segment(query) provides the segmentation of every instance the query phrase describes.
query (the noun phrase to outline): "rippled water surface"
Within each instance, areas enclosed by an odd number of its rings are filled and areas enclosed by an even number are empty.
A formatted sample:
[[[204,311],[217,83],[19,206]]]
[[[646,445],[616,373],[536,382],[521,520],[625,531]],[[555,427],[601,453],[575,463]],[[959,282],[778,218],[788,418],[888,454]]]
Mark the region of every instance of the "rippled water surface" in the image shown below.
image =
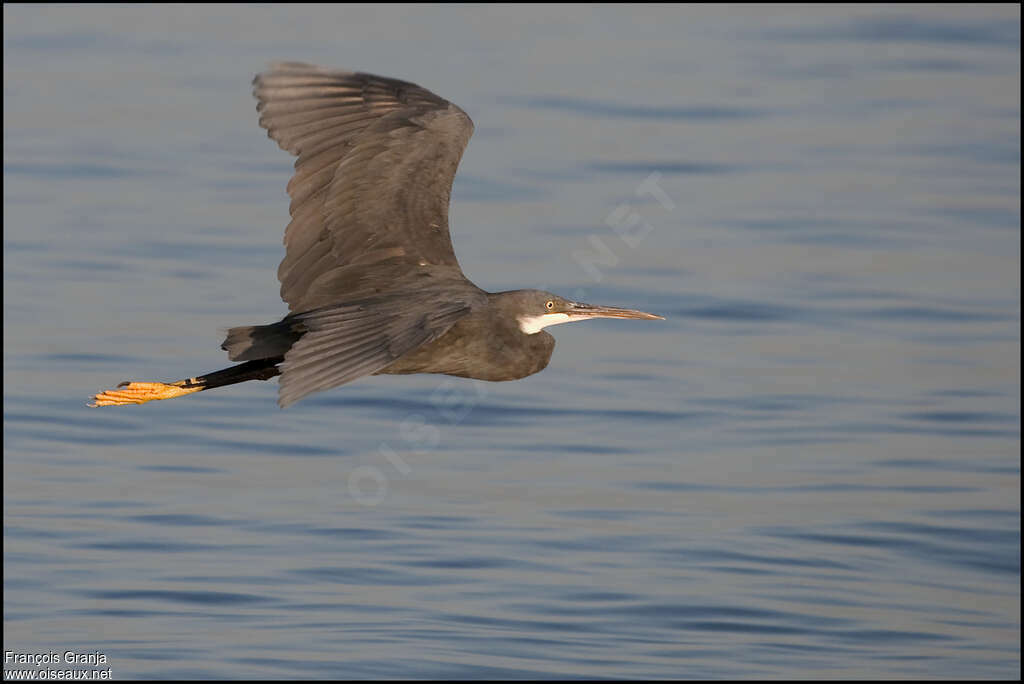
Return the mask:
[[[19,653],[102,652],[115,678],[376,677],[1020,677],[1020,13],[1018,7],[219,7],[46,7],[4,6],[4,647]],[[579,300],[658,311],[666,322],[604,321],[556,327],[557,348],[548,370],[520,382],[492,384],[437,376],[367,378],[278,410],[275,382],[249,384],[141,407],[90,411],[85,397],[124,378],[173,380],[228,365],[218,347],[224,327],[273,321],[284,313],[276,282],[291,160],[259,130],[248,80],[271,60],[285,58],[376,72],[418,82],[462,105],[477,124],[454,188],[451,233],[465,271],[488,291],[539,286]]]

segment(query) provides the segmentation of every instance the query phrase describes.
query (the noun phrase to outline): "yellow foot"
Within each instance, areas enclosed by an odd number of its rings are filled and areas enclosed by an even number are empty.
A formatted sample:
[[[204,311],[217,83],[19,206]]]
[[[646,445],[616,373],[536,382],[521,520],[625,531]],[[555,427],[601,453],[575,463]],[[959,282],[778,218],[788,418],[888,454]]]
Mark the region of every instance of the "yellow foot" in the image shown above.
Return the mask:
[[[185,387],[175,384],[168,384],[157,382],[121,382],[117,388],[99,393],[93,397],[93,403],[89,403],[88,407],[115,406],[119,405],[142,404],[154,400],[170,399],[200,391],[203,387],[199,386]]]

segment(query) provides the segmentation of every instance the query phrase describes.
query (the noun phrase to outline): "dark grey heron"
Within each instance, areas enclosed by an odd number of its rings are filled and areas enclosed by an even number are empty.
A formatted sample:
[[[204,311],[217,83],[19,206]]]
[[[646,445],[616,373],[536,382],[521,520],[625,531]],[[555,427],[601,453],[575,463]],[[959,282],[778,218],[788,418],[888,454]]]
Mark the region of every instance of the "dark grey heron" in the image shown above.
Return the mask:
[[[231,360],[243,363],[216,372],[171,383],[127,382],[93,397],[92,407],[146,403],[251,380],[265,380],[281,375],[278,402],[283,408],[306,396],[372,374],[438,373],[492,381],[516,380],[546,368],[556,342],[543,328],[561,323],[594,318],[659,319],[663,317],[635,310],[582,304],[537,289],[487,293],[468,280],[458,264],[449,235],[448,214],[450,192],[458,164],[473,131],[473,123],[461,108],[412,83],[368,74],[326,69],[302,63],[280,63],[253,79],[261,125],[278,145],[298,158],[289,186],[291,221],[284,234],[286,254],[278,269],[282,297],[291,312],[277,323],[230,328],[222,346]]]

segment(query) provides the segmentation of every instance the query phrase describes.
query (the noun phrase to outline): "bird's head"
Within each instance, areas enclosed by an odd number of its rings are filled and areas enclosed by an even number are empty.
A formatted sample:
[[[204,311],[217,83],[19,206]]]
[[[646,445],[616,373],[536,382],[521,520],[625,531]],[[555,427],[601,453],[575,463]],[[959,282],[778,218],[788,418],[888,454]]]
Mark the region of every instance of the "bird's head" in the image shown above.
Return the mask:
[[[511,307],[520,331],[526,334],[536,334],[546,327],[562,323],[599,318],[621,318],[626,319],[663,320],[664,317],[640,311],[615,307],[597,306],[571,301],[549,292],[537,290],[519,290],[512,292],[502,293]]]

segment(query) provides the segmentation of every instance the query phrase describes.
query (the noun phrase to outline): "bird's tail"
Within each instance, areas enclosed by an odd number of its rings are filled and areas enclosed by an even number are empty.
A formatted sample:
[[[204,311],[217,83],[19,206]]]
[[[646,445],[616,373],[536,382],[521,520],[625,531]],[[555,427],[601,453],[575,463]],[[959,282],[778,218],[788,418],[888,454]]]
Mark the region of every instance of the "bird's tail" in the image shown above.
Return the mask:
[[[221,348],[228,352],[229,360],[236,361],[261,360],[284,355],[305,332],[305,328],[301,322],[289,316],[278,322],[266,325],[233,327],[229,329]]]
[[[93,407],[140,404],[155,400],[168,399],[210,389],[252,380],[267,380],[280,374],[278,366],[283,360],[283,356],[253,360],[201,376],[186,379],[171,383],[126,381],[119,384],[116,388],[95,394],[88,406]]]

